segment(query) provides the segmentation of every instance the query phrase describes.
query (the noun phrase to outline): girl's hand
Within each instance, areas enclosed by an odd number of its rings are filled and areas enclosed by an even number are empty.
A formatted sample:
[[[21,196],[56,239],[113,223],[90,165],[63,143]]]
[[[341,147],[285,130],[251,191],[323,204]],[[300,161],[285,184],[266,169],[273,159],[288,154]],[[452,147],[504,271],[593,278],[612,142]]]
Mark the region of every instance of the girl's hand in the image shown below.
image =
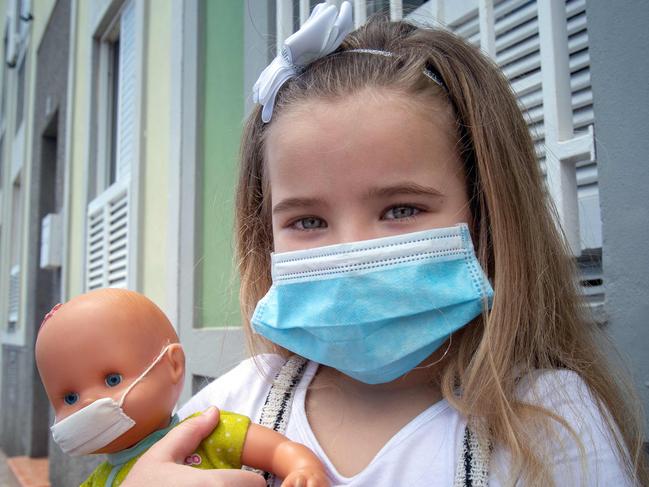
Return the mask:
[[[184,459],[189,455],[194,452],[199,443],[215,428],[219,420],[219,412],[216,408],[212,407],[202,415],[189,419],[170,431],[167,435],[148,450],[136,463],[121,486],[126,487],[148,487],[152,486],[161,487],[176,487],[181,485],[185,487],[265,487],[265,480],[260,476],[254,473],[241,470],[223,469],[205,470],[189,467],[182,464]]]

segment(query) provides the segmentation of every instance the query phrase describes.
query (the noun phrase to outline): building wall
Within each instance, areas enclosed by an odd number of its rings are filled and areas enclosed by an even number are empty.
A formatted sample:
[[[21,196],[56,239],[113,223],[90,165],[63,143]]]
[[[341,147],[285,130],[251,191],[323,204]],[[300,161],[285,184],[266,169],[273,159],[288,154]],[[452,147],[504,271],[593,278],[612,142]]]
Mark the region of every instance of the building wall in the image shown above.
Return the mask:
[[[149,0],[147,20],[147,42],[145,50],[146,61],[145,87],[143,135],[144,139],[143,180],[143,201],[141,225],[143,231],[140,235],[141,240],[142,286],[140,290],[166,311],[167,289],[169,278],[168,274],[177,271],[168,265],[168,228],[170,195],[168,188],[170,183],[168,178],[169,170],[171,123],[171,74],[172,65],[169,61],[171,49],[171,2],[165,1]]]
[[[145,293],[164,309],[166,300],[168,273],[173,271],[165,265],[167,261],[167,233],[169,194],[168,172],[171,126],[170,96],[171,66],[168,60],[171,47],[171,11],[170,2],[157,2],[149,0],[137,0],[145,2],[145,48],[143,72],[144,82],[143,97],[140,101],[143,121],[141,135],[143,147],[141,165],[141,184],[140,231],[139,235],[140,257],[137,270],[140,284],[138,291]],[[92,37],[91,26],[92,2],[77,1],[77,40],[75,48],[74,139],[71,161],[72,165],[69,244],[68,250],[69,276],[66,289],[68,298],[84,292],[85,219],[87,202],[86,188],[86,163],[91,149],[89,100],[91,96],[91,73]]]
[[[31,396],[31,385],[33,381],[30,355],[26,347],[11,345],[2,345],[2,368],[3,372],[2,387],[1,427],[0,448],[9,456],[27,455],[31,449],[31,437],[30,433],[32,416],[29,414],[16,415],[16,411],[23,411],[24,406],[30,404]]]
[[[75,37],[70,59],[73,67],[71,83],[74,83],[70,105],[71,126],[73,134],[70,151],[70,192],[68,212],[68,244],[64,249],[67,266],[67,278],[64,283],[64,300],[83,292],[83,271],[85,212],[87,197],[85,193],[85,181],[86,177],[85,164],[89,154],[89,136],[88,131],[90,115],[88,104],[90,93],[90,74],[89,67],[91,60],[92,42],[90,42],[90,14],[91,2],[73,0],[75,9],[73,21],[74,25]]]
[[[48,103],[57,109],[60,117],[70,108],[72,138],[69,150],[69,230],[65,250],[64,299],[84,291],[84,260],[87,195],[87,162],[91,148],[90,99],[91,95],[92,15],[97,2],[73,0],[40,0],[32,3],[34,19],[31,25],[27,75],[25,120],[26,124],[25,163],[22,182],[24,189],[40,184],[39,175],[32,170],[29,161],[40,162],[40,136],[48,120],[43,105]],[[22,269],[31,269],[32,279],[24,277],[22,285],[20,323],[15,337],[3,337],[2,369],[3,375],[0,413],[1,447],[10,455],[44,456],[49,453],[52,485],[77,485],[97,463],[96,459],[86,460],[72,459],[63,453],[50,441],[48,449],[48,427],[53,420],[34,369],[33,342],[40,319],[49,304],[43,301],[44,292],[33,287],[38,270],[41,193],[37,188],[30,196],[27,190],[24,211]],[[170,95],[171,69],[168,59],[171,46],[171,14],[168,2],[143,1],[146,13],[155,9],[155,15],[145,15],[145,51],[143,69],[144,96],[141,101],[143,125],[141,132],[143,149],[141,187],[141,213],[139,277],[140,289],[164,308],[167,289],[167,261],[166,232],[168,213],[168,172],[170,128]],[[70,78],[71,97],[69,105],[65,101],[68,49],[61,49],[61,41],[66,48],[69,41],[51,37],[66,36],[70,30],[70,15],[73,15],[74,42],[69,53],[73,67]],[[61,157],[65,152],[65,116],[58,125],[58,148]],[[41,60],[37,60],[36,50],[43,41]],[[16,107],[8,106],[7,114],[13,116]],[[63,175],[57,174],[57,184],[63,184]],[[9,238],[3,230],[4,249]],[[59,193],[56,204],[59,208],[63,199]],[[2,14],[6,11],[6,0],[2,0]],[[6,302],[0,311],[6,317]],[[43,37],[49,25],[49,37]],[[12,147],[5,147],[10,155]],[[42,86],[36,87],[37,78]]]
[[[2,338],[2,391],[0,399],[0,445],[8,455],[24,455],[41,456],[47,453],[47,405],[42,388],[33,368],[33,346],[39,319],[34,313],[48,304],[36,298],[35,284],[38,270],[40,224],[38,213],[43,202],[40,193],[41,175],[40,166],[35,168],[33,162],[40,163],[42,157],[40,139],[42,133],[49,120],[45,108],[47,96],[56,107],[60,101],[65,105],[64,97],[66,85],[65,72],[61,78],[58,68],[67,66],[67,50],[54,48],[67,45],[66,34],[69,15],[66,3],[55,9],[55,1],[46,0],[33,6],[26,63],[25,109],[24,114],[25,133],[24,148],[25,154],[21,179],[23,202],[21,235],[11,235],[5,231],[3,246],[7,249],[10,239],[21,238],[21,285],[19,323],[14,332],[4,331]],[[11,145],[15,122],[8,125],[6,144]],[[6,329],[6,297],[2,312],[2,329]],[[15,111],[15,101],[8,106],[7,117],[11,119]],[[50,20],[63,28],[57,31],[47,30]],[[54,51],[39,56],[39,46],[43,43],[45,52],[51,45]],[[61,152],[53,157],[62,163]],[[3,287],[7,277],[3,264]],[[37,65],[43,74],[38,77]],[[4,176],[10,179],[10,170]],[[14,147],[8,147],[9,155]],[[57,178],[56,171],[50,177]],[[36,110],[39,117],[33,117]]]
[[[0,286],[4,286],[3,282],[4,264],[2,255],[3,245],[3,236],[6,231],[6,223],[4,222],[3,195],[3,182],[0,182]],[[2,21],[3,26],[7,9],[6,0],[0,0],[0,18]],[[0,403],[2,400],[2,395],[3,383],[2,374],[0,374]],[[4,165],[6,160],[5,154],[0,154],[0,164]],[[2,346],[0,346],[0,364],[3,364],[3,355]],[[3,313],[2,296],[0,292],[0,313]],[[0,420],[0,438],[2,437],[3,431],[3,426]],[[6,65],[0,67],[3,70],[7,70]],[[2,86],[0,89],[5,90],[6,86]],[[1,149],[4,153],[6,146]],[[4,172],[4,168],[0,168],[0,170]]]
[[[649,253],[646,246],[649,241],[649,207],[646,193],[649,186],[649,123],[646,112],[649,105],[649,64],[645,55],[649,49],[649,32],[645,23],[649,17],[649,3],[643,0],[625,2],[624,7],[614,8],[607,2],[589,1],[587,7],[591,62],[592,85],[596,118],[595,127],[600,183],[600,197],[603,238],[603,265],[606,300],[607,328],[630,367],[646,411],[649,415],[649,308]],[[649,417],[646,422],[649,432]]]
[[[218,376],[238,363],[245,354],[245,349],[238,309],[238,285],[235,276],[233,240],[234,234],[234,201],[239,143],[244,115],[244,65],[248,60],[249,45],[245,44],[244,20],[252,6],[244,2],[220,2],[202,1],[194,3],[180,1],[175,4],[183,13],[182,36],[177,32],[175,41],[182,44],[182,53],[174,59],[181,67],[182,75],[176,82],[175,88],[182,115],[181,123],[177,128],[181,149],[173,163],[178,173],[179,213],[177,246],[179,251],[176,298],[178,305],[177,321],[181,339],[187,355],[185,385],[180,402],[185,401],[211,378]]]
[[[172,65],[169,61],[171,46],[171,2],[159,2],[155,0],[135,0],[144,3],[145,18],[144,33],[143,96],[140,101],[142,113],[141,139],[142,149],[140,184],[140,222],[139,237],[140,257],[137,268],[139,286],[137,290],[147,295],[165,310],[167,303],[169,273],[176,271],[168,266],[167,232],[169,215],[168,171],[171,129],[170,90]],[[87,200],[87,162],[92,149],[90,108],[92,93],[91,67],[93,50],[92,29],[93,1],[73,0],[75,7],[76,40],[71,55],[73,66],[73,97],[71,108],[73,135],[70,156],[70,186],[69,225],[67,255],[68,271],[64,296],[68,299],[85,291],[85,232]],[[53,485],[78,485],[98,463],[98,459],[71,459],[50,442],[50,478]]]

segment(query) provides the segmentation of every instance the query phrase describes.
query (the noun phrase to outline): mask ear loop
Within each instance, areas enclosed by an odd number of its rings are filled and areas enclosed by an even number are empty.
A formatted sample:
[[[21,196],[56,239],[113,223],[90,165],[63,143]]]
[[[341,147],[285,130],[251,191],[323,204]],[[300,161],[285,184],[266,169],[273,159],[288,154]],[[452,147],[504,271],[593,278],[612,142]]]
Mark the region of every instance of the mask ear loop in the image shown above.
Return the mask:
[[[154,360],[136,380],[132,382],[130,386],[126,390],[122,396],[118,405],[119,405],[120,409],[123,405],[126,397],[129,392],[154,368],[162,359],[164,355],[169,348],[171,344],[169,342]]]
[[[444,360],[450,349],[452,344],[452,335],[450,335],[449,340],[448,347],[447,345],[446,349],[441,357],[433,363],[422,366],[415,367],[414,369],[424,369],[429,368],[439,363]]]

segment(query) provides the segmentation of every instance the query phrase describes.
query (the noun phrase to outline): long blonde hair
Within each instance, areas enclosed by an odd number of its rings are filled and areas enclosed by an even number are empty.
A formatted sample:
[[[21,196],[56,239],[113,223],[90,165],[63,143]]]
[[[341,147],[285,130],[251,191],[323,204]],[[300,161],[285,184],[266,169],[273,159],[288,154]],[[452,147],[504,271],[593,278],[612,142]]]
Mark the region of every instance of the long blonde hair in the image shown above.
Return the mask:
[[[516,394],[517,378],[540,369],[564,369],[576,372],[588,386],[607,423],[618,454],[633,479],[649,486],[649,475],[642,447],[642,422],[635,393],[623,373],[615,376],[603,350],[606,338],[586,312],[578,291],[576,267],[556,224],[553,208],[547,197],[529,131],[508,82],[499,69],[468,43],[447,31],[421,28],[408,23],[375,18],[348,36],[336,52],[309,65],[306,71],[283,86],[277,97],[273,116],[277,118],[285,107],[315,99],[331,99],[349,96],[368,86],[387,88],[410,97],[420,96],[450,105],[456,117],[457,149],[464,164],[473,221],[471,225],[479,260],[493,284],[495,295],[492,310],[463,331],[461,342],[443,363],[440,380],[443,394],[466,417],[477,418],[488,430],[492,441],[512,453],[512,475],[531,485],[553,485],[551,464],[536,448],[530,426],[558,422],[575,435],[568,422],[549,411],[520,401]],[[268,187],[264,177],[264,141],[266,130],[257,107],[247,120],[243,135],[236,207],[237,255],[241,281],[240,302],[252,352],[261,346],[283,353],[272,344],[252,341],[248,323],[255,305],[271,286],[270,255],[273,246]],[[360,48],[390,51],[391,57],[345,52]],[[428,68],[439,74],[445,86],[434,84],[423,73]]]

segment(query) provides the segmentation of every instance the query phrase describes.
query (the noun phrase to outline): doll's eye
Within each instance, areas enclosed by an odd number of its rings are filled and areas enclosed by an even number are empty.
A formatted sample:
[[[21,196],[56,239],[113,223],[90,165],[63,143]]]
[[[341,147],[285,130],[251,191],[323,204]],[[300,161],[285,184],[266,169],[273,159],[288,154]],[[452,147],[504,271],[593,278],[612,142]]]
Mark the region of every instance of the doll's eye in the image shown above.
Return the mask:
[[[122,380],[122,376],[119,374],[114,373],[106,376],[105,381],[105,382],[108,387],[114,387],[120,384]]]
[[[78,401],[79,397],[80,396],[76,393],[69,393],[64,396],[64,402],[69,405],[73,405],[74,404]]]

